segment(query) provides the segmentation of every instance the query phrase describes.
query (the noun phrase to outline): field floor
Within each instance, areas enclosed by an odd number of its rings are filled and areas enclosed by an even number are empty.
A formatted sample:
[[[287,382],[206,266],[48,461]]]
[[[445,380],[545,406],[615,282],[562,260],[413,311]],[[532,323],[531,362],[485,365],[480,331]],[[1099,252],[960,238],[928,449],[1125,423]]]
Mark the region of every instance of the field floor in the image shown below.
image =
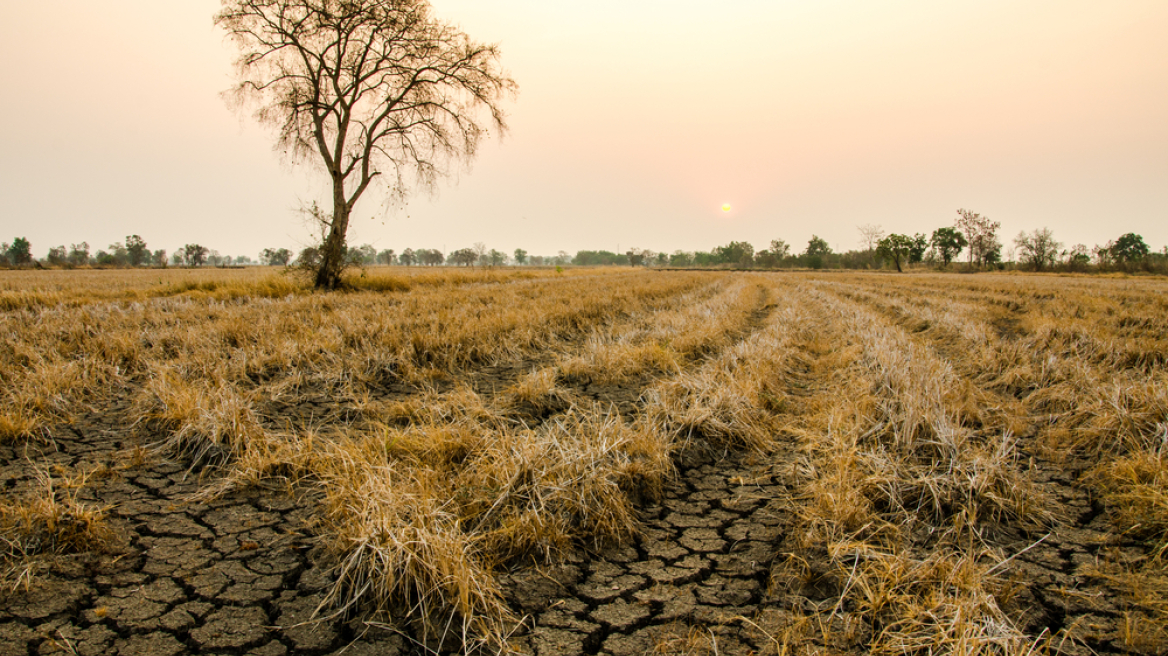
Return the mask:
[[[696,272],[623,270],[445,271],[374,269],[353,279],[354,291],[314,295],[298,281],[269,272],[8,272],[0,280],[0,654],[379,654],[472,653],[575,654],[1168,654],[1168,282],[1161,279],[1001,275]]]

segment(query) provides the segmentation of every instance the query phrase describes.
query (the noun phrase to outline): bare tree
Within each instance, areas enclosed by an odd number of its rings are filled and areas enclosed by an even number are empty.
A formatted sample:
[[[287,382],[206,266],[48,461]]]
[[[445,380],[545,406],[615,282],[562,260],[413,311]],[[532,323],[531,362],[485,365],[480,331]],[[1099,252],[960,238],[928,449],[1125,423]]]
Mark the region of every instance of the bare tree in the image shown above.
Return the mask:
[[[1020,251],[1025,263],[1036,271],[1040,271],[1048,267],[1053,267],[1057,264],[1062,244],[1054,239],[1052,231],[1048,228],[1044,228],[1035,230],[1029,234],[1023,231],[1014,239],[1014,243]]]
[[[447,261],[456,265],[470,266],[474,265],[478,258],[478,255],[474,249],[470,248],[462,248],[451,253]]]
[[[999,222],[992,221],[981,215],[965,209],[958,209],[959,217],[956,221],[954,227],[961,231],[968,240],[969,262],[971,266],[975,263],[980,265],[986,264],[999,253],[1002,246],[996,234],[1000,226]]]
[[[861,243],[865,251],[871,252],[875,250],[886,234],[880,225],[866,224],[856,227],[861,235]]]
[[[506,126],[499,102],[518,87],[500,68],[498,47],[474,42],[465,33],[432,17],[427,0],[225,0],[214,21],[231,35],[241,51],[236,63],[240,81],[231,94],[240,106],[255,104],[258,121],[279,127],[279,147],[298,160],[311,160],[324,167],[332,182],[332,205],[315,280],[316,287],[337,288],[346,256],[345,239],[353,207],[378,177],[392,196],[403,198],[412,187],[433,189],[453,161],[470,161],[490,126],[502,133]]]
[[[210,251],[205,247],[201,245],[192,243],[184,245],[181,250],[182,254],[182,260],[187,266],[198,267],[203,265],[207,260]]]

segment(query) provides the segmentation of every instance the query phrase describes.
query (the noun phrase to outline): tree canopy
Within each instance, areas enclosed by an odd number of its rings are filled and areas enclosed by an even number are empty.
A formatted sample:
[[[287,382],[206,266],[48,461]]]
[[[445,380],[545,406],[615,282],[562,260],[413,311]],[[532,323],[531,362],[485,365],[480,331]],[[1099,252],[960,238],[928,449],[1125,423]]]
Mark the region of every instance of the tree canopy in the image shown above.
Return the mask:
[[[1110,252],[1111,256],[1116,262],[1125,263],[1137,261],[1145,257],[1149,254],[1150,250],[1140,235],[1133,233],[1126,233],[1115,241],[1110,247]]]
[[[968,244],[964,234],[954,227],[943,227],[933,231],[930,243],[942,260],[944,266],[948,266],[951,262]]]
[[[917,245],[916,240],[906,235],[893,233],[881,239],[877,243],[876,252],[879,256],[893,261],[899,273],[903,271],[902,264],[909,262]]]

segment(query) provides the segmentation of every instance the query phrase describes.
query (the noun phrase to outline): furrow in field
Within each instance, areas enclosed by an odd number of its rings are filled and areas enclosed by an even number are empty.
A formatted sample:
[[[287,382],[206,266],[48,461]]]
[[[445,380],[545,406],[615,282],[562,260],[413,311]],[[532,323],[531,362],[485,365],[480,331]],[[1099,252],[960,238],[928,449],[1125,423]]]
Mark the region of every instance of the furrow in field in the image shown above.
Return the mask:
[[[641,322],[602,327],[592,333],[578,352],[559,357],[558,368],[566,378],[605,383],[612,383],[657,372],[675,373],[692,361],[724,346],[731,340],[741,336],[756,313],[764,313],[766,290],[757,279],[747,276],[734,276],[712,297],[683,302],[670,309],[645,315]]]
[[[947,363],[900,328],[814,283],[801,292],[821,331],[801,349],[805,376],[813,391],[796,406],[789,428],[800,436],[804,453],[793,469],[799,518],[774,569],[775,590],[806,624],[805,631],[827,646],[860,648],[877,653],[960,650],[972,647],[1021,654],[1032,648],[1032,641],[1012,621],[1019,609],[1010,606],[1007,581],[992,567],[1007,557],[991,545],[997,527],[1035,526],[1043,520],[1041,492],[1017,470],[1011,437],[1000,432],[975,430],[966,424],[965,384]]]
[[[769,470],[769,455],[785,448],[772,432],[773,418],[766,406],[769,393],[782,394],[779,379],[788,364],[790,330],[807,330],[784,288],[766,281],[769,314],[754,317],[752,331],[687,370],[653,383],[645,392],[643,412],[632,424],[661,444],[678,466],[678,474],[662,480],[660,493],[638,513],[640,530],[625,541],[593,551],[572,553],[567,562],[520,570],[505,579],[507,596],[514,607],[530,615],[531,626],[518,640],[523,651],[539,654],[629,654],[684,649],[687,644],[697,650],[764,651],[772,644],[758,623],[768,626],[777,616],[764,605],[769,565],[789,517],[783,502],[791,496],[782,478]]]
[[[1163,393],[1163,371],[1146,375],[1121,366],[1109,366],[1107,357],[1091,362],[1051,348],[1047,341],[1027,335],[1006,339],[986,330],[985,308],[936,298],[891,297],[838,284],[833,289],[913,331],[913,338],[948,356],[959,373],[972,384],[970,391],[984,431],[987,425],[1019,434],[1019,448],[1031,461],[1029,477],[1042,486],[1057,521],[1039,544],[1030,546],[1034,536],[1002,536],[1000,544],[1008,553],[1026,549],[1013,568],[1029,583],[1019,592],[1033,609],[1027,620],[1031,634],[1047,627],[1069,641],[1090,645],[1099,652],[1114,649],[1097,638],[1108,631],[1127,636],[1115,645],[1146,644],[1146,640],[1122,627],[1140,625],[1152,635],[1161,635],[1168,616],[1162,606],[1130,590],[1162,588],[1165,579],[1157,567],[1133,567],[1133,563],[1154,562],[1157,530],[1142,527],[1168,526],[1168,513],[1155,507],[1164,501],[1164,464],[1159,452],[1168,405]],[[1090,604],[1068,602],[1067,586],[1077,587],[1085,598],[1101,600]],[[1070,576],[1078,564],[1081,578]]]

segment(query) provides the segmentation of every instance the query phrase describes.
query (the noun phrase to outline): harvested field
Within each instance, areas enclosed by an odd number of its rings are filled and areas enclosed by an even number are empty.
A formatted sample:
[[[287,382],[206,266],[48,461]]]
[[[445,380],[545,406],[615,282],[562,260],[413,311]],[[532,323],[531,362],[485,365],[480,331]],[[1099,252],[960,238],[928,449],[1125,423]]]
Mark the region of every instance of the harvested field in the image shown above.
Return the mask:
[[[1160,279],[997,275],[668,272],[625,270],[372,271],[343,293],[315,294],[292,278],[257,272],[0,272],[0,556],[0,654],[411,654],[435,653],[612,654],[1168,654],[1168,283]]]

